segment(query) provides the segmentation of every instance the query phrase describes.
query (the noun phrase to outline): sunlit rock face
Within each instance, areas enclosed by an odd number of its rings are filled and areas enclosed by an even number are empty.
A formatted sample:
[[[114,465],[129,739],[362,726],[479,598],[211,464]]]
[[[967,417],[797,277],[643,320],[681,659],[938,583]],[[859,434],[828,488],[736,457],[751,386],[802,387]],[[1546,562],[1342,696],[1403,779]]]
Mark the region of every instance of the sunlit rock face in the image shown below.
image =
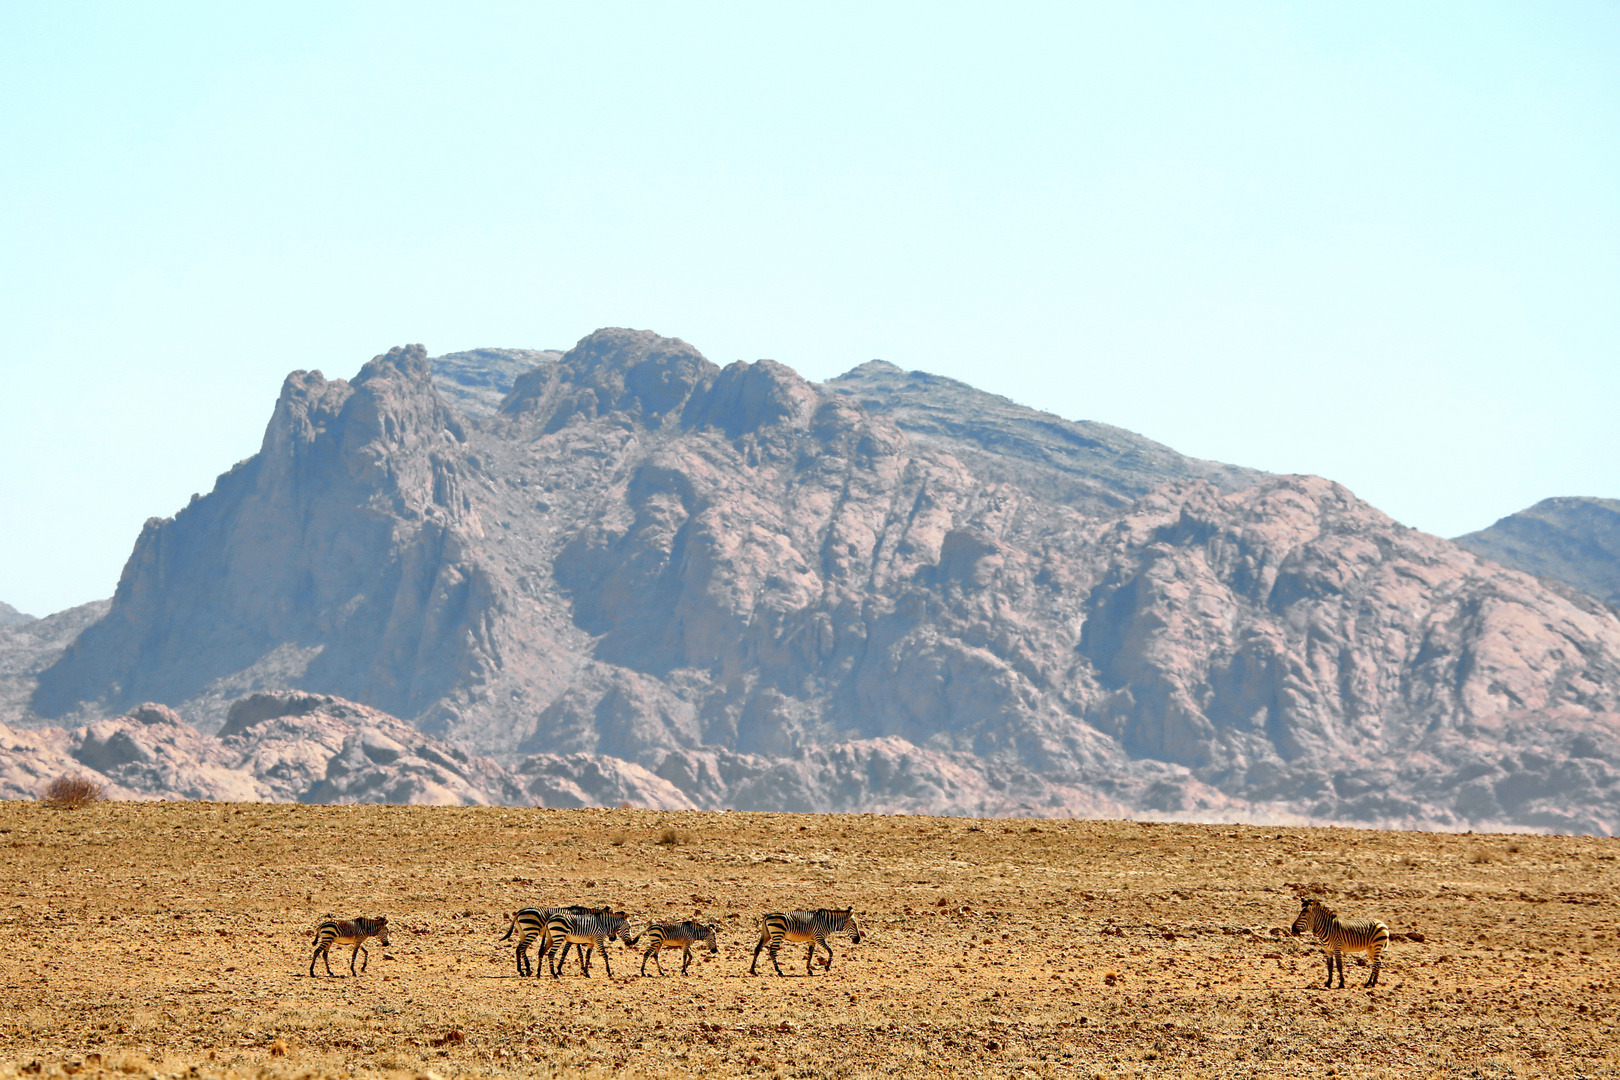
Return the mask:
[[[45,717],[159,700],[229,743],[231,702],[271,690],[337,696],[405,718],[411,729],[512,770],[491,800],[784,809],[1331,819],[1454,827],[1504,825],[1611,832],[1620,824],[1620,622],[1606,606],[1398,525],[1336,484],[1196,461],[1118,428],[1065,421],[946,380],[872,363],[819,386],[772,360],[717,367],[686,343],[640,330],[598,330],[562,356],[485,350],[496,369],[481,383],[476,352],[459,354],[439,372],[416,345],[376,358],[350,383],[301,372],[290,376],[259,452],[172,519],[148,523],[107,614],[39,677],[33,708]],[[321,799],[384,791],[382,772],[420,753],[385,725],[328,747]],[[316,788],[289,758],[287,791]]]

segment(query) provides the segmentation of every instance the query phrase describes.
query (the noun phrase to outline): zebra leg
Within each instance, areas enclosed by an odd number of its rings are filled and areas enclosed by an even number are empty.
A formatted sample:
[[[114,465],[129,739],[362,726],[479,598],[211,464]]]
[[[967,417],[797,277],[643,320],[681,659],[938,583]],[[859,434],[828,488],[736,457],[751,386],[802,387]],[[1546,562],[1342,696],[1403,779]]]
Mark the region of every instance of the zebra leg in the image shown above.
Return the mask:
[[[1337,964],[1338,970],[1338,981],[1337,988],[1341,989],[1345,988],[1345,977],[1343,965],[1343,951],[1339,948],[1335,946],[1333,958]]]
[[[560,965],[556,956],[558,944],[553,941],[547,954],[546,959],[551,973],[554,979],[559,978],[559,969]]]
[[[828,942],[823,939],[820,943],[822,948],[826,950],[827,958],[826,970],[829,972],[832,965],[833,957],[833,953]]]
[[[1368,980],[1365,984],[1366,989],[1376,986],[1382,959],[1382,950],[1374,949],[1372,956],[1372,969]]]
[[[813,976],[813,960],[816,944],[812,938],[807,950],[807,975]]]
[[[357,944],[354,951],[351,955],[351,974],[363,974],[369,961],[369,950],[366,949],[363,944]],[[357,956],[361,956],[363,953],[364,959],[362,960],[359,973],[354,972],[354,962]]]
[[[769,954],[777,974],[785,977],[785,974],[780,967],[778,960],[778,955],[782,942],[781,938],[773,934],[769,948]]]
[[[1324,950],[1327,967],[1327,980],[1324,988],[1331,989],[1333,980],[1333,956],[1330,951]]]
[[[644,952],[643,959],[640,969],[640,973],[643,977],[646,975],[645,968],[648,959],[654,957],[654,950],[650,950]]]
[[[683,949],[683,964],[681,970],[681,974],[685,975],[692,958],[692,951],[689,943]]]
[[[750,975],[756,974],[756,969],[758,957],[761,951],[766,946],[767,938],[763,934],[753,953],[753,961],[750,968]]]
[[[321,946],[317,944],[313,953],[309,971],[310,977],[315,977],[315,963],[322,955],[323,950]]]
[[[598,938],[597,946],[602,956],[607,977],[611,980],[612,978],[611,965],[609,957],[609,951],[606,946],[605,938]]]

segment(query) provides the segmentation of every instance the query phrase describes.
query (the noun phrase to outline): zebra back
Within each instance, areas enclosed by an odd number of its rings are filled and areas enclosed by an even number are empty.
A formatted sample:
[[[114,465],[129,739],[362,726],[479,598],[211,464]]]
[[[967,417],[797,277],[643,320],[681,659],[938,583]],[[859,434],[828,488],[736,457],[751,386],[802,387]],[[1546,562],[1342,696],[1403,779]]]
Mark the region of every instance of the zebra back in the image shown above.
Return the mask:
[[[387,917],[371,918],[360,917],[350,920],[327,919],[318,925],[313,945],[318,946],[323,941],[361,941],[373,936],[378,937],[382,944],[389,945],[386,939]]]
[[[1342,920],[1335,911],[1316,898],[1301,897],[1301,911],[1291,929],[1296,935],[1307,929],[1322,944],[1355,951],[1382,950],[1389,942],[1388,926],[1379,920]]]

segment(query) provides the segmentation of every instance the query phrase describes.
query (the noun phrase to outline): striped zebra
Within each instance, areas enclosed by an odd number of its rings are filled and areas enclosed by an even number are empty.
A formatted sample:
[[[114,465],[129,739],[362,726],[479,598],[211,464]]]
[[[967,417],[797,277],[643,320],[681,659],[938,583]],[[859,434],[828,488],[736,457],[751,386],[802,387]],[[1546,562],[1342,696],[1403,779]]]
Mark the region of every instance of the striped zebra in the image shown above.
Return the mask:
[[[1315,898],[1301,897],[1301,911],[1291,927],[1293,934],[1298,935],[1307,929],[1326,953],[1327,977],[1326,988],[1332,988],[1335,962],[1338,966],[1338,988],[1345,988],[1343,952],[1365,952],[1371,963],[1371,973],[1364,987],[1376,986],[1380,969],[1382,954],[1389,942],[1389,928],[1381,921],[1373,920],[1341,921],[1334,911]]]
[[[645,940],[646,945],[640,972],[644,976],[647,959],[652,958],[661,976],[665,974],[658,955],[664,948],[681,948],[683,952],[682,975],[686,974],[692,958],[692,945],[706,941],[710,955],[718,953],[716,929],[713,925],[701,925],[688,921],[678,923],[653,924],[636,937],[625,936],[623,940],[626,948],[633,948]]]
[[[778,950],[783,942],[808,942],[807,959],[807,974],[813,975],[812,963],[817,944],[827,951],[826,965],[829,970],[832,962],[832,950],[825,940],[829,934],[848,931],[853,943],[859,943],[863,937],[851,908],[804,911],[766,913],[761,920],[761,938],[755,949],[750,974],[754,974],[760,952],[768,946],[770,958],[779,976],[784,974],[777,961]]]
[[[610,907],[592,907],[578,904],[554,908],[526,907],[515,913],[507,932],[499,941],[510,940],[516,932],[521,928],[516,947],[516,962],[519,975],[525,976],[535,973],[528,952],[529,946],[544,933],[546,923],[554,914],[610,914]],[[565,943],[559,962],[565,960],[570,943]],[[580,950],[582,968],[584,952]]]
[[[333,976],[330,968],[329,951],[332,944],[354,945],[351,955],[351,974],[363,973],[369,961],[369,952],[364,946],[365,940],[375,936],[383,947],[389,947],[386,916],[374,919],[361,917],[351,920],[326,920],[318,925],[313,943],[314,949],[309,972],[312,978],[315,974],[315,963],[317,959],[325,959],[328,975]],[[360,972],[355,972],[355,957],[363,953],[366,958],[361,962]]]
[[[579,946],[582,954],[582,972],[589,978],[591,948],[600,951],[610,980],[612,976],[606,943],[617,938],[626,927],[628,916],[621,912],[599,911],[594,913],[577,914],[561,913],[553,915],[547,922],[538,952],[549,960],[553,977],[559,977],[561,961],[554,955],[560,947],[565,950],[570,943]]]

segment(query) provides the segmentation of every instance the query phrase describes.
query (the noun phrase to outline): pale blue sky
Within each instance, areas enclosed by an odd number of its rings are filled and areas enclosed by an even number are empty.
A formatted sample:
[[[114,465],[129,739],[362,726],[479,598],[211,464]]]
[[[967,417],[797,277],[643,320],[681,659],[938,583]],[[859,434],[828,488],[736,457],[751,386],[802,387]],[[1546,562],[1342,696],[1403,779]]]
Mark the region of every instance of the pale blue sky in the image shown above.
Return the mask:
[[[0,5],[0,599],[38,615],[109,594],[144,518],[172,513],[257,446],[283,376],[298,367],[346,377],[388,346],[421,340],[434,353],[486,345],[564,348],[599,325],[638,326],[685,338],[718,363],[769,356],[823,379],[874,357],[955,377],[1062,415],[1124,425],[1196,456],[1334,478],[1405,523],[1450,536],[1551,495],[1620,493],[1620,7],[1610,3],[988,4],[264,5],[8,3]]]

